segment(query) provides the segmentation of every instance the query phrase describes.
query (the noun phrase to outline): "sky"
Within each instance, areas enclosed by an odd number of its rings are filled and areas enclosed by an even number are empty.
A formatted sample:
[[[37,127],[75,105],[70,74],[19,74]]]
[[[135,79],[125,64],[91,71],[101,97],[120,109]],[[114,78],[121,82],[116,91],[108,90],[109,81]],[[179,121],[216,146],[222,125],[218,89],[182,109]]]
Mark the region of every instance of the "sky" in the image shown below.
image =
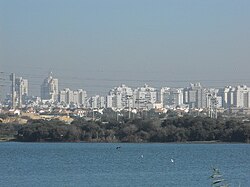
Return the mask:
[[[110,89],[123,83],[132,87],[142,86],[146,83],[155,87],[165,86],[182,87],[188,86],[190,82],[200,82],[205,86],[222,86],[240,84],[250,85],[250,0],[244,0],[120,0],[21,0],[0,0],[0,82],[2,95],[9,91],[9,74],[13,72],[18,76],[29,79],[30,94],[39,95],[40,85],[49,72],[53,72],[54,77],[59,79],[60,90],[67,87],[72,89],[83,88],[90,94],[97,94],[104,95]]]

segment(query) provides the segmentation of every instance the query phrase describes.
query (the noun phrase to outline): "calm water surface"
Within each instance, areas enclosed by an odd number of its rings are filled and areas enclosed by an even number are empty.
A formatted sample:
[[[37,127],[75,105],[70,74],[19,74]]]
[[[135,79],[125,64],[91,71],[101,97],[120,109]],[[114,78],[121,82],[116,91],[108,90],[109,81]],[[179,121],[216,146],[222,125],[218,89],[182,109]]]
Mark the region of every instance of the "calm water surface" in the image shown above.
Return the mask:
[[[212,173],[212,167],[217,167],[224,175],[231,187],[250,187],[250,144],[124,144],[86,143],[7,143],[0,143],[0,186],[165,186],[192,187],[211,186],[211,181],[209,177]],[[116,150],[117,145],[122,147]]]

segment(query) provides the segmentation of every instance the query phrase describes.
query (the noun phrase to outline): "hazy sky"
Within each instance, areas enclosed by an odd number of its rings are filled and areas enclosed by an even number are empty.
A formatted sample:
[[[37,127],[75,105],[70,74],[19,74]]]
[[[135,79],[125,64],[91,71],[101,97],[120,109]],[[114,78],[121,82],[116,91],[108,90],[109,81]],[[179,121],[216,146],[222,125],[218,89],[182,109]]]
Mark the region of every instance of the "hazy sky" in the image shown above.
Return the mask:
[[[29,79],[31,92],[39,94],[40,85],[49,72],[53,72],[55,77],[59,78],[60,88],[68,87],[72,89],[83,88],[92,94],[97,93],[104,94],[107,90],[124,82],[129,86],[141,86],[145,83],[154,86],[187,86],[189,82],[199,81],[206,86],[214,86],[241,83],[250,84],[250,0],[244,0],[0,0],[0,66],[1,76],[7,80],[1,80],[8,90],[8,75],[12,72]]]

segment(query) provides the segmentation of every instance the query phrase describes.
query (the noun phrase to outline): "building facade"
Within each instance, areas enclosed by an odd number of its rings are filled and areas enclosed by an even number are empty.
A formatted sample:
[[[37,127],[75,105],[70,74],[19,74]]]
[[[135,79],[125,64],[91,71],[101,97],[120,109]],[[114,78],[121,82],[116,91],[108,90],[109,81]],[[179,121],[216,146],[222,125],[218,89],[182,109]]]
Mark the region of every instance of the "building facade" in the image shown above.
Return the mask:
[[[184,104],[188,104],[190,109],[198,108],[196,109],[206,108],[206,89],[203,88],[200,83],[192,83],[191,82],[190,87],[184,89],[184,100],[186,103]]]
[[[11,84],[11,95],[12,99],[11,100],[12,108],[16,108],[17,107],[22,108],[23,103],[26,98],[27,98],[28,94],[28,80],[21,77],[16,77],[14,73],[13,72],[10,76]]]
[[[63,104],[70,105],[76,105],[76,107],[78,107],[85,108],[87,104],[87,92],[82,89],[74,90],[75,91],[68,89],[70,88],[66,88],[62,90],[61,90],[59,94],[59,102]]]
[[[52,73],[50,73],[48,77],[44,79],[44,80],[41,86],[41,99],[44,100],[48,100],[52,102],[54,102],[58,101],[58,96],[59,92],[58,87],[58,79],[56,79],[52,77]]]

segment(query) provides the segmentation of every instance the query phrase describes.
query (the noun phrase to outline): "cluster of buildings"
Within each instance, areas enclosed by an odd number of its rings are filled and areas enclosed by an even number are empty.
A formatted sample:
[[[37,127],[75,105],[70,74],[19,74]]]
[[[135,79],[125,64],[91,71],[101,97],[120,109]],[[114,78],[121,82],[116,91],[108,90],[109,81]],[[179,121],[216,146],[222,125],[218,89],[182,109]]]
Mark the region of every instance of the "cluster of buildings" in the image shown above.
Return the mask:
[[[14,73],[13,72],[10,76],[11,84],[11,100],[12,108],[17,108],[15,107],[22,108],[23,104],[23,100],[24,101],[27,99],[28,95],[28,80],[21,77],[16,77]]]
[[[58,83],[58,79],[54,78],[51,72],[44,80],[41,85],[41,97],[28,97],[28,80],[21,77],[16,77],[14,73],[10,74],[11,86],[11,93],[7,102],[11,108],[21,108],[33,106],[48,107],[52,106],[62,108],[81,108],[94,109],[111,108],[114,110],[139,110],[162,109],[182,109],[186,111],[195,110],[207,110],[210,116],[217,115],[217,111],[232,111],[246,110],[250,109],[250,88],[245,85],[229,86],[220,89],[210,88],[205,88],[199,83],[190,84],[188,87],[182,88],[178,88],[164,87],[157,89],[146,84],[142,87],[134,88],[129,87],[123,84],[110,90],[106,96],[95,95],[95,96],[88,97],[86,91],[82,89],[72,90],[69,88],[65,88],[59,91]]]

